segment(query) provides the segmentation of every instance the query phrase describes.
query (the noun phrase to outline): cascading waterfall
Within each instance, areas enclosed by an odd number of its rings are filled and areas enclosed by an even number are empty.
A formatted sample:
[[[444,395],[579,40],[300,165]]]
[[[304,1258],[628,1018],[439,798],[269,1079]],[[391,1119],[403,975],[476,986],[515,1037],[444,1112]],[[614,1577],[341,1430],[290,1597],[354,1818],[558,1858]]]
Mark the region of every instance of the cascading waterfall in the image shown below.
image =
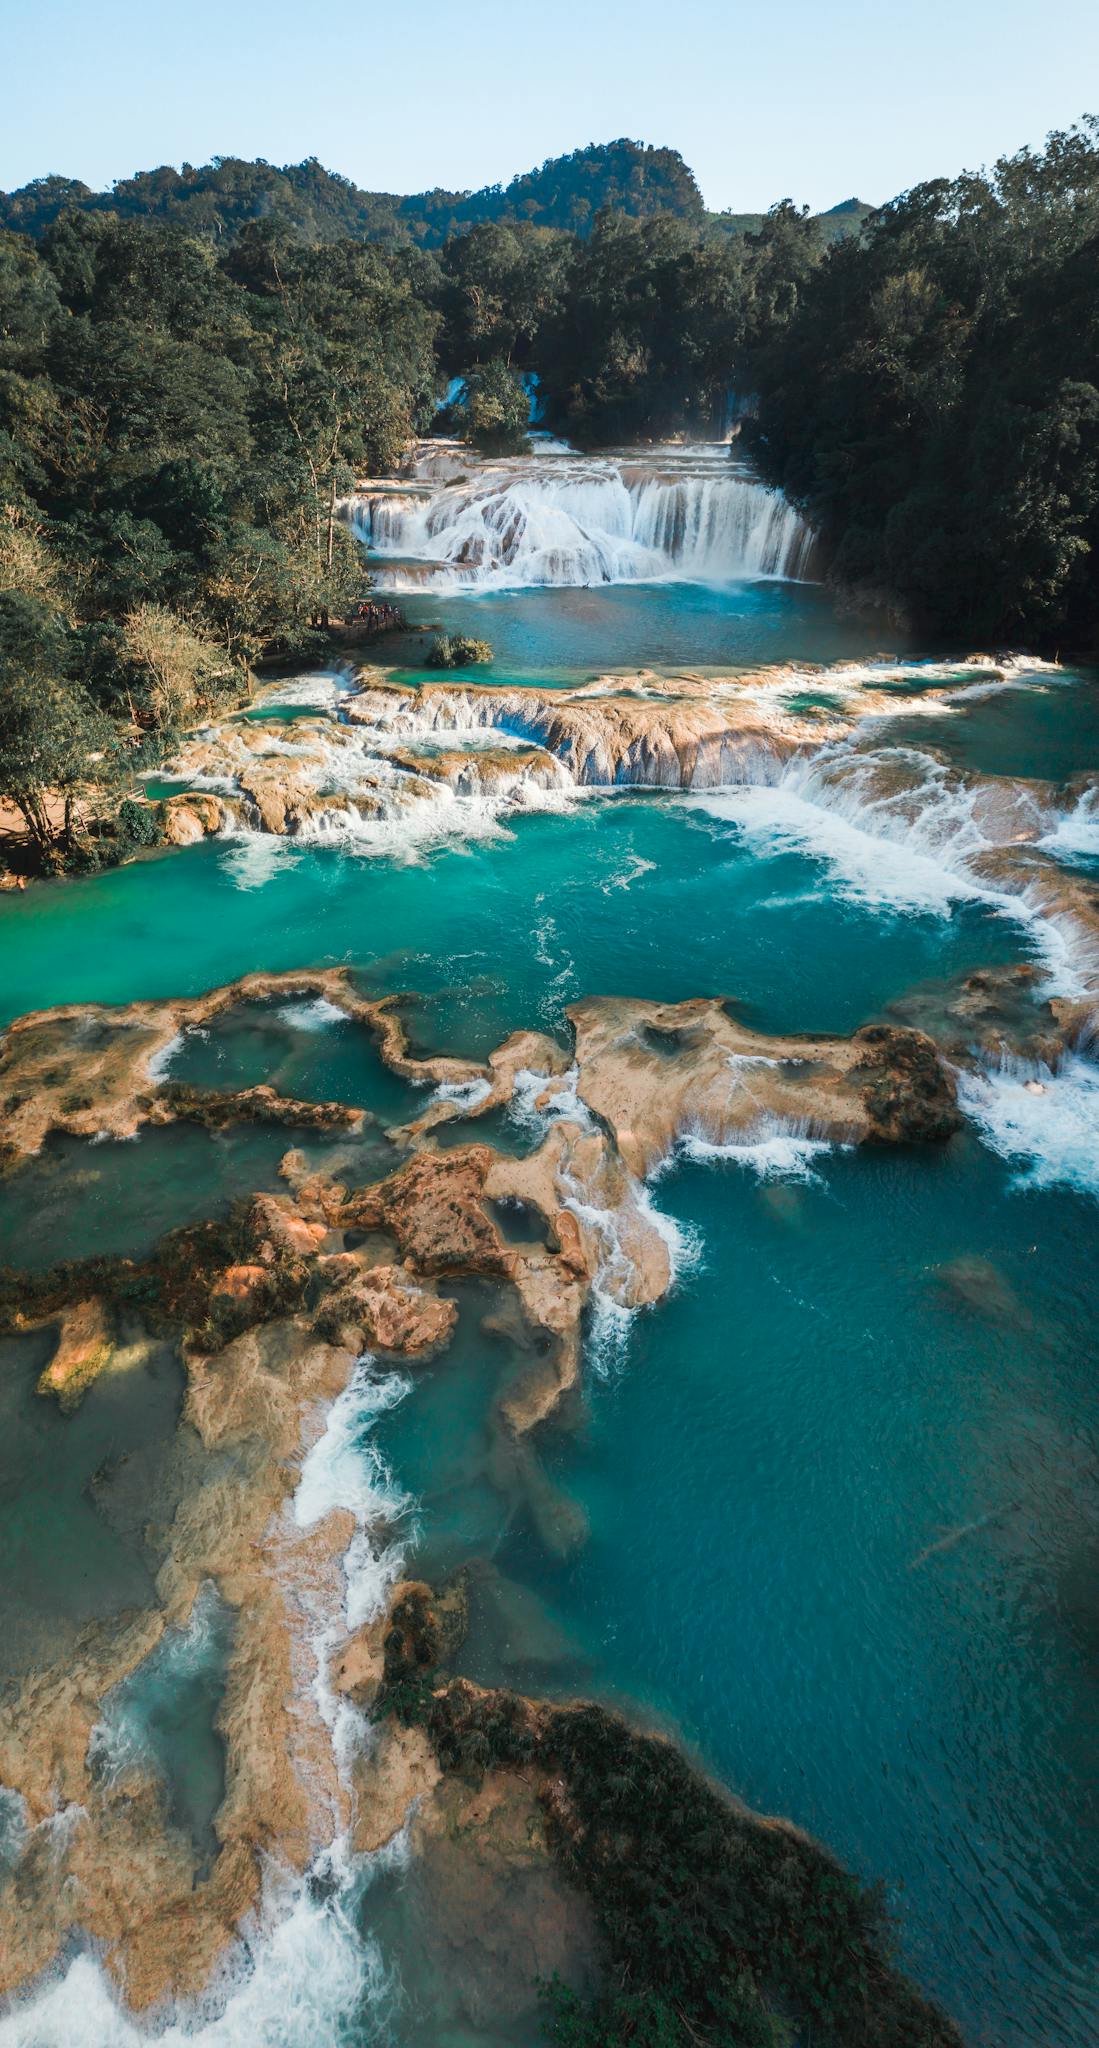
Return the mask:
[[[800,579],[807,569],[813,536],[791,504],[735,465],[724,448],[667,451],[667,460],[595,460],[564,453],[469,468],[475,458],[444,461],[437,450],[426,452],[406,488],[364,491],[347,506],[353,527],[375,555],[394,564],[385,581],[390,588],[476,589],[595,585],[636,581],[725,581],[772,577]]]

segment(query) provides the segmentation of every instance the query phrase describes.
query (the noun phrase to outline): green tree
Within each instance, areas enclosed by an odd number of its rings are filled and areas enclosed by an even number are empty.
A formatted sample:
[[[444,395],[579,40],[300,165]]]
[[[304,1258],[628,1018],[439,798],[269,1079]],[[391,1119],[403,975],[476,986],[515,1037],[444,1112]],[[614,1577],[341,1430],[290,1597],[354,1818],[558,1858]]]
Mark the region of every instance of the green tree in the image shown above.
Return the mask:
[[[635,221],[607,211],[599,217],[588,240],[574,244],[558,306],[539,341],[538,367],[552,416],[581,442],[598,444],[687,430],[709,432],[715,407],[731,382],[744,323],[743,251],[738,241],[713,242],[669,215]]]
[[[109,741],[109,728],[80,689],[66,676],[67,628],[59,615],[37,599],[11,592],[0,595],[0,794],[18,808],[43,864],[56,869],[75,851],[78,796],[87,783],[92,766]]]
[[[529,397],[520,377],[498,358],[470,372],[458,408],[465,438],[484,453],[498,454],[519,452],[526,444],[529,421]]]
[[[440,292],[444,321],[440,344],[444,364],[466,369],[499,357],[510,367],[531,367],[539,334],[559,311],[571,243],[567,235],[529,226],[485,224],[450,239],[441,255]]]
[[[1003,159],[988,173],[926,183],[877,213],[859,237],[841,244],[803,276],[787,318],[757,320],[750,335],[749,374],[759,396],[759,420],[749,433],[770,476],[806,507],[819,529],[836,578],[880,592],[926,631],[993,642],[1019,637],[1038,644],[1094,646],[1099,620],[1094,562],[1099,540],[1099,123],[1089,120],[1048,140],[1045,150]]]

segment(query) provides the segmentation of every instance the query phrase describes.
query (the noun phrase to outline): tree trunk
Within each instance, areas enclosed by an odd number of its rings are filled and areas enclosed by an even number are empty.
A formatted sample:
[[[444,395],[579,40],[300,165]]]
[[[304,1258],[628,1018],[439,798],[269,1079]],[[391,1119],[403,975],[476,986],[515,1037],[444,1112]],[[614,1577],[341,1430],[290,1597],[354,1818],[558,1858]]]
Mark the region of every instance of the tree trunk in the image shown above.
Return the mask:
[[[31,838],[37,848],[44,865],[55,869],[59,863],[52,831],[43,803],[37,792],[25,791],[14,796],[16,806],[24,818]]]

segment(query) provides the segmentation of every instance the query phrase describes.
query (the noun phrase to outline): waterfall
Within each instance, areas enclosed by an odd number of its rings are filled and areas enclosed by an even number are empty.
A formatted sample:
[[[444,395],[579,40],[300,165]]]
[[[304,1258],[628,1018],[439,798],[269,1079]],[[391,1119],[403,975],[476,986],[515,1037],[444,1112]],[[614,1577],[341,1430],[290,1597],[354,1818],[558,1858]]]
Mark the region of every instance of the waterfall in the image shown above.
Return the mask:
[[[515,588],[552,585],[580,587],[634,581],[731,581],[764,577],[801,578],[805,573],[813,537],[791,504],[732,461],[726,447],[663,450],[654,458],[590,459],[565,452],[487,464],[465,453],[426,450],[404,488],[366,489],[348,503],[352,525],[376,557],[393,563],[386,585],[398,589]]]

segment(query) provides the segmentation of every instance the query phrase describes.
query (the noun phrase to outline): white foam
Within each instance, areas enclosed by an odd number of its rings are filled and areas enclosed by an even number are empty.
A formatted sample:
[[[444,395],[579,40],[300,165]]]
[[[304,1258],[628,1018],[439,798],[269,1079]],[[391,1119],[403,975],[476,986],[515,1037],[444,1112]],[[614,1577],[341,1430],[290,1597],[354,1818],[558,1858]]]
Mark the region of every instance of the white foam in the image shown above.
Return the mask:
[[[382,758],[374,755],[367,769],[360,756],[358,770],[349,760],[341,764],[348,785],[345,791],[331,790],[325,807],[303,822],[292,842],[297,845],[338,846],[347,853],[414,863],[440,847],[507,840],[510,820],[521,815],[561,814],[569,809],[575,793],[565,770],[555,771],[550,782],[527,770],[518,756],[515,776],[484,789],[455,790],[444,782],[425,783],[406,774],[394,778],[386,789],[356,787],[382,767]],[[234,829],[247,834],[249,843],[286,844],[241,826]],[[240,885],[256,886],[251,872]]]
[[[680,1139],[678,1150],[682,1156],[700,1163],[727,1163],[743,1167],[762,1181],[798,1181],[811,1184],[819,1179],[813,1163],[839,1148],[832,1141],[816,1138],[776,1119],[762,1119],[740,1140],[717,1143],[698,1135],[686,1134]]]
[[[158,1085],[165,1080],[172,1064],[183,1047],[184,1041],[182,1032],[178,1032],[151,1055],[146,1063],[146,1071],[149,1079]]]
[[[391,1372],[378,1374],[369,1355],[357,1362],[347,1386],[328,1409],[323,1430],[304,1458],[291,1506],[294,1521],[299,1528],[309,1528],[337,1509],[352,1513],[357,1529],[344,1562],[346,1585],[346,1625],[351,1631],[382,1612],[387,1592],[401,1574],[405,1552],[402,1543],[378,1538],[379,1524],[388,1528],[411,1515],[412,1499],[396,1485],[369,1436],[378,1420],[412,1390],[408,1376]]]
[[[594,1127],[590,1112],[578,1094],[579,1068],[574,1062],[564,1075],[556,1076],[528,1069],[519,1069],[514,1076],[513,1092],[508,1104],[508,1114],[511,1120],[533,1136],[543,1136],[555,1122],[570,1121],[587,1130]]]
[[[612,890],[628,891],[636,880],[640,879],[644,874],[655,871],[657,863],[636,854],[630,854],[620,869],[600,885],[602,893],[607,894]]]
[[[695,1231],[657,1209],[653,1200],[649,1186],[642,1184],[636,1192],[636,1207],[647,1223],[654,1228],[663,1241],[668,1252],[670,1271],[670,1285],[673,1289],[685,1275],[697,1267],[702,1257],[702,1240]]]
[[[1081,920],[1047,905],[1041,881],[1022,889],[980,873],[981,854],[1021,844],[1043,846],[1056,827],[1056,815],[1041,792],[1021,781],[976,779],[916,748],[861,748],[848,742],[793,757],[775,781],[684,797],[689,806],[735,828],[756,855],[802,853],[826,868],[832,893],[864,907],[947,919],[961,903],[980,903],[1018,924],[1046,968],[1046,993],[1082,997],[1094,992],[1099,980],[1099,953]],[[1083,838],[1090,819],[1078,804],[1073,830]]]
[[[484,1077],[474,1077],[465,1081],[446,1082],[438,1084],[429,1099],[429,1103],[450,1103],[463,1112],[468,1112],[480,1106],[491,1092],[491,1084]]]
[[[313,999],[281,1007],[277,1013],[281,1020],[295,1030],[313,1033],[322,1031],[335,1024],[347,1022],[347,1012],[322,994]]]
[[[605,1378],[623,1366],[636,1311],[618,1301],[595,1281],[589,1297],[586,1354],[591,1368],[597,1377]]]
[[[450,463],[426,490],[423,465],[420,486],[406,491],[367,492],[348,503],[353,525],[375,554],[396,563],[386,580],[394,589],[496,590],[545,586],[581,587],[642,580],[717,580],[802,574],[812,537],[789,502],[734,466],[724,449],[715,463],[700,449],[688,461],[659,452],[633,461],[573,456],[556,450],[548,463],[535,458],[486,464],[467,454],[458,480]]]
[[[375,1874],[401,1852],[398,1844],[375,1858],[353,1858],[344,1844],[336,1844],[306,1878],[272,1885],[262,1914],[249,1925],[206,1997],[174,2013],[165,2026],[140,2027],[117,2005],[104,1972],[90,1955],[82,1954],[33,1993],[16,2001],[0,2023],[0,2048],[143,2048],[154,2041],[161,2048],[329,2048],[337,2040],[381,2040],[397,1989],[376,1939],[360,1931],[360,1896]]]
[[[963,901],[980,902],[1022,923],[1063,984],[1066,947],[1077,943],[1074,933],[1053,934],[1037,900],[1032,904],[1024,892],[990,884],[973,866],[979,856],[995,848],[1039,840],[1052,822],[1048,805],[1027,784],[972,779],[931,754],[912,748],[865,748],[845,743],[791,758],[774,783],[689,795],[682,801],[736,830],[759,856],[796,851],[822,863],[837,894],[864,907],[946,917]]]
[[[336,705],[342,697],[357,687],[357,677],[346,671],[319,671],[293,677],[263,690],[256,703],[256,710],[275,705],[303,706],[324,708]]]
[[[1016,1186],[1046,1188],[1061,1185],[1099,1196],[1099,1065],[1070,1052],[1055,1072],[1043,1064],[1011,1060],[980,1073],[963,1073],[958,1080],[958,1103],[976,1124],[985,1142],[1018,1168],[1014,1178]]]
[[[624,1227],[637,1226],[653,1230],[666,1247],[669,1271],[669,1292],[701,1258],[701,1238],[656,1208],[648,1186],[633,1182],[620,1209],[601,1207],[585,1198],[583,1187],[565,1170],[560,1177],[563,1206],[573,1214],[596,1247],[597,1261],[589,1298],[588,1358],[595,1373],[603,1375],[621,1366],[638,1306],[632,1299],[636,1281],[636,1269],[623,1237]]]
[[[240,830],[234,826],[227,826],[219,836],[222,866],[237,888],[248,891],[262,888],[296,860],[291,845],[283,838]]]
[[[1099,859],[1099,786],[1084,790],[1070,810],[1059,817],[1055,825],[1038,843],[1055,858],[1070,865]]]
[[[791,851],[806,854],[826,865],[838,894],[862,906],[947,915],[958,902],[985,894],[961,873],[914,846],[884,839],[839,813],[816,804],[793,788],[752,786],[692,797],[692,807],[736,828],[754,853],[762,857]]]
[[[1093,933],[1069,912],[1048,907],[1039,882],[1017,897],[1007,896],[997,908],[1023,922],[1033,948],[1045,966],[1044,995],[1079,1000],[1094,996],[1099,983],[1099,946]]]

